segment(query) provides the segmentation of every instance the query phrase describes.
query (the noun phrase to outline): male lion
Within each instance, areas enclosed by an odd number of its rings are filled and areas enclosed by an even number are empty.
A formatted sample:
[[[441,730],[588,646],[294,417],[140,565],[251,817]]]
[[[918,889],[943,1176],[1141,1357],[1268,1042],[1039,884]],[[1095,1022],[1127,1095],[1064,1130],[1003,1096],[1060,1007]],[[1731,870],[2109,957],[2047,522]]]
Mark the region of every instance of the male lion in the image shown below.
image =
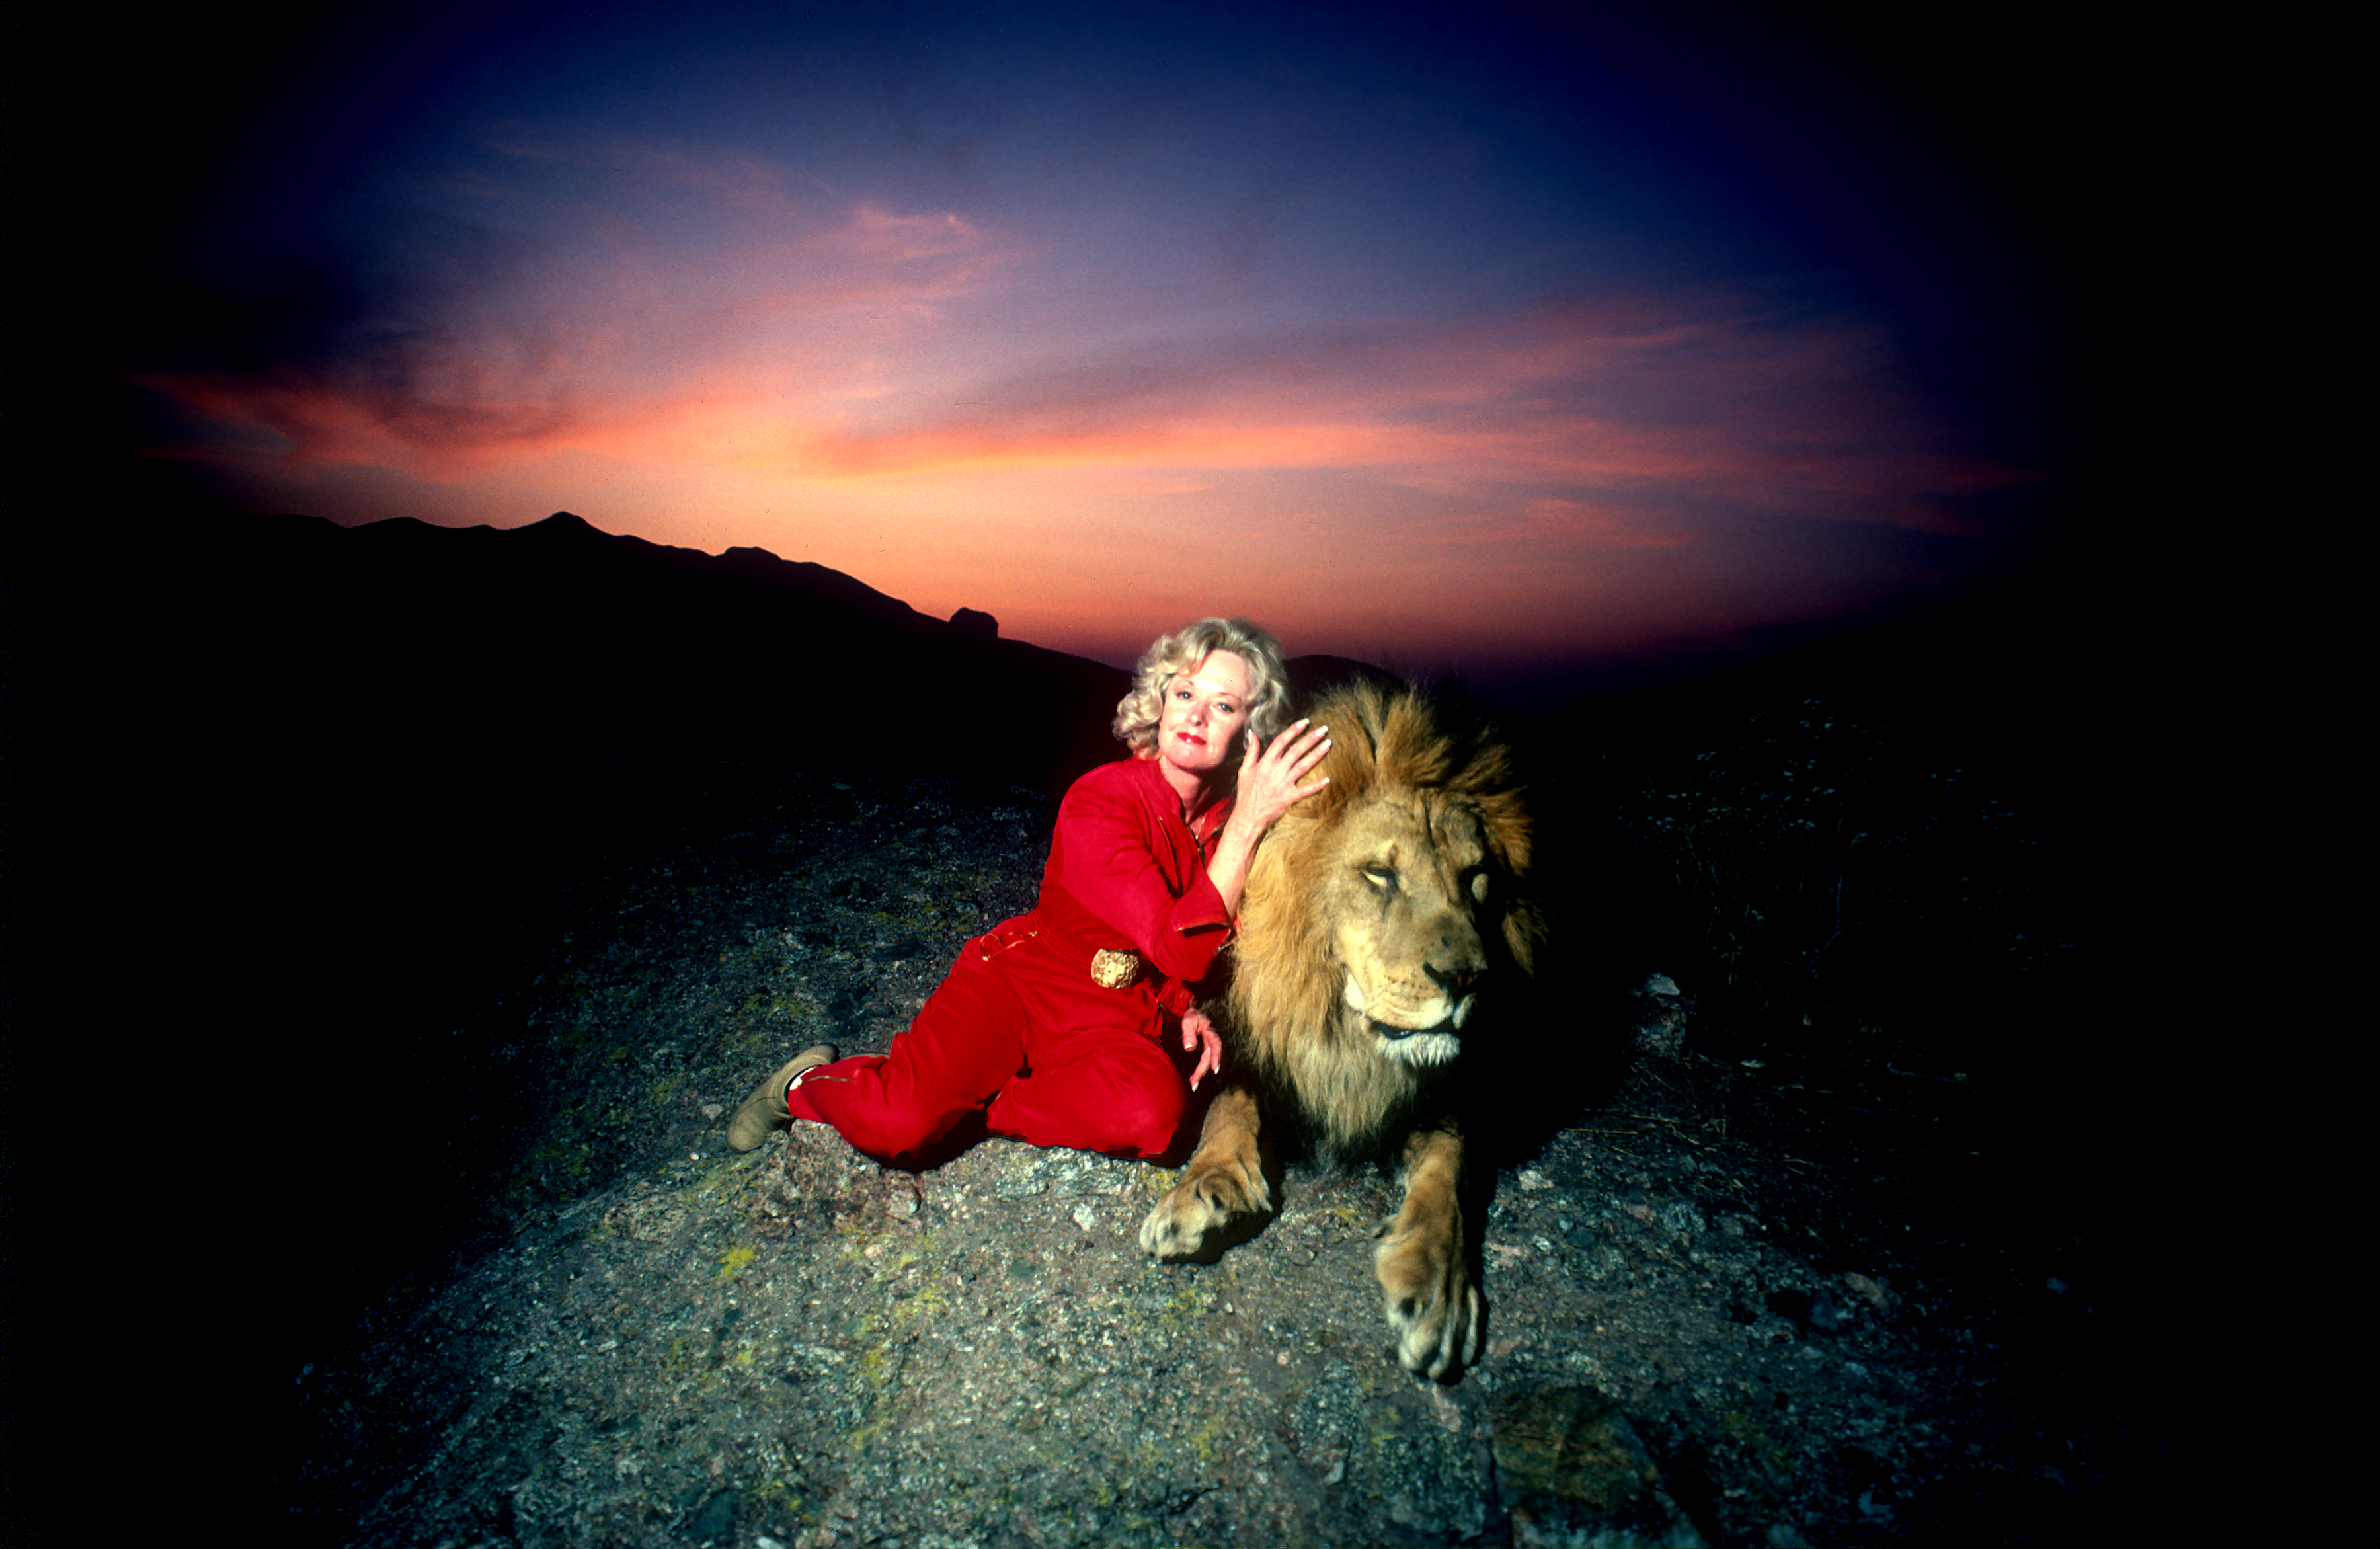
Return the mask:
[[[1423,695],[1359,684],[1326,693],[1310,712],[1331,734],[1328,789],[1292,808],[1263,843],[1243,897],[1232,980],[1220,1015],[1235,1072],[1210,1106],[1196,1154],[1140,1228],[1144,1251],[1165,1259],[1208,1258],[1244,1234],[1273,1204],[1258,1144],[1267,1125],[1291,1127],[1328,1160],[1398,1162],[1405,1188],[1400,1213],[1383,1228],[1374,1263],[1403,1365],[1437,1380],[1451,1380],[1478,1357],[1483,1314],[1463,1216],[1464,1147],[1454,1085],[1465,1036],[1511,1019],[1506,1009],[1529,985],[1540,920],[1521,891],[1530,861],[1530,826],[1503,744],[1447,731]]]

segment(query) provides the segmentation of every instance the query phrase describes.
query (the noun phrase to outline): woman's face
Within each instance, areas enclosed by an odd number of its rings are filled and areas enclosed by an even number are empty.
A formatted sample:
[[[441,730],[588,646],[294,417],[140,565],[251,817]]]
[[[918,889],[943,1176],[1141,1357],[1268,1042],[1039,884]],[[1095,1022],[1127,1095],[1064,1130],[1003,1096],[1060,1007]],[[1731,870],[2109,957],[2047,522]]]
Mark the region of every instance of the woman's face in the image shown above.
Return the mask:
[[[1188,773],[1205,778],[1227,768],[1239,757],[1249,718],[1253,677],[1245,660],[1233,651],[1215,650],[1185,672],[1168,678],[1162,689],[1156,750],[1162,760]]]

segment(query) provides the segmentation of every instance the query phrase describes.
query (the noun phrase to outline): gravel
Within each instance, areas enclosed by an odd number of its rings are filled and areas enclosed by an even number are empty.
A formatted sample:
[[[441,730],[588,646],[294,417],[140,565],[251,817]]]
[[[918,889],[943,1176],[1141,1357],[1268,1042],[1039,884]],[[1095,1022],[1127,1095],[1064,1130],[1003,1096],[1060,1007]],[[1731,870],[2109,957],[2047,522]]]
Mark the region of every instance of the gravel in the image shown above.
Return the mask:
[[[1507,1137],[1482,1246],[1490,1318],[1482,1364],[1443,1387],[1398,1368],[1369,1272],[1371,1232],[1395,1202],[1390,1180],[1290,1167],[1280,1216],[1214,1265],[1157,1265],[1135,1249],[1137,1221],[1172,1175],[1162,1167],[987,1141],[923,1175],[879,1168],[811,1124],[744,1156],[725,1149],[724,1117],[764,1072],[810,1042],[881,1051],[971,934],[1030,906],[1054,805],[1035,791],[972,792],[930,778],[745,777],[672,831],[584,864],[489,954],[436,1060],[468,1144],[424,1147],[420,1186],[464,1223],[304,1336],[279,1486],[301,1540],[355,1545],[897,1545],[2029,1543],[2081,1540],[2137,1524],[2163,1455],[2142,1424],[2120,1280],[2077,1242],[2074,1217],[2010,1179],[1988,1090],[1866,1071],[1855,1103],[1829,1071],[1702,1054],[1691,984],[1646,980],[1670,963],[1620,964],[1633,1014],[1503,1054],[1540,1096]],[[1610,1076],[1562,1075],[1590,1035],[1625,1053]]]

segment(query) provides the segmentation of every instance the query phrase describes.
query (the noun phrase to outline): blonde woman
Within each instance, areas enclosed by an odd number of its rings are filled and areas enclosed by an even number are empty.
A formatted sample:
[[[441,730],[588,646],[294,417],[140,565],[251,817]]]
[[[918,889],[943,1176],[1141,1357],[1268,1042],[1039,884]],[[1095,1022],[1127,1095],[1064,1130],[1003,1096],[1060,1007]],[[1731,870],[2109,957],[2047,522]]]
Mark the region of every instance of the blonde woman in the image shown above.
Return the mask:
[[[1221,1046],[1196,992],[1229,938],[1251,861],[1265,834],[1290,807],[1328,784],[1311,773],[1329,748],[1327,728],[1282,724],[1289,699],[1278,642],[1245,620],[1205,619],[1158,639],[1144,655],[1112,728],[1132,755],[1084,775],[1062,804],[1036,909],[967,943],[950,974],[885,1055],[838,1059],[831,1045],[807,1049],[761,1084],[730,1120],[730,1145],[747,1152],[796,1117],[832,1124],[856,1149],[891,1164],[915,1166],[978,1113],[987,1131],[1042,1145],[1154,1157],[1174,1146],[1194,1089],[1220,1067]],[[998,707],[987,704],[965,732],[998,735]],[[1177,1038],[1187,1076],[1170,1051]]]

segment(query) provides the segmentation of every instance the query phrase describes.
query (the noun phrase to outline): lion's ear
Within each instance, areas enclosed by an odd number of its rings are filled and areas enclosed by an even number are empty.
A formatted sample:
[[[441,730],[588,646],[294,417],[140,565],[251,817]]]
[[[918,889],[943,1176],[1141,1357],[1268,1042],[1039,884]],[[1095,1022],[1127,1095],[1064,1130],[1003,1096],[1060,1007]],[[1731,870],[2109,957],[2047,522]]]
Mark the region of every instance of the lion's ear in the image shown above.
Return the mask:
[[[1496,853],[1503,869],[1516,879],[1526,875],[1531,865],[1533,831],[1521,792],[1509,788],[1482,798],[1483,826],[1490,849]]]

